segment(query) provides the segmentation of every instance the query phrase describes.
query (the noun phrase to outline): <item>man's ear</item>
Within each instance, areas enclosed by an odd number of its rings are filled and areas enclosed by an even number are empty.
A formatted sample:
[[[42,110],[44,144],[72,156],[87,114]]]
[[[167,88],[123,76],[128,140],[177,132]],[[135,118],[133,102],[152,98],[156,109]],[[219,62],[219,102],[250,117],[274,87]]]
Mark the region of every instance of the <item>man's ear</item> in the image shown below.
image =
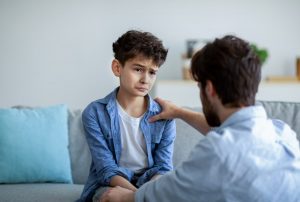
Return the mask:
[[[113,72],[115,76],[120,77],[121,73],[121,69],[122,67],[120,63],[117,59],[113,59],[111,66],[112,70],[112,72]]]
[[[205,91],[206,95],[210,97],[213,97],[217,95],[215,88],[213,84],[210,80],[207,80],[206,82]]]

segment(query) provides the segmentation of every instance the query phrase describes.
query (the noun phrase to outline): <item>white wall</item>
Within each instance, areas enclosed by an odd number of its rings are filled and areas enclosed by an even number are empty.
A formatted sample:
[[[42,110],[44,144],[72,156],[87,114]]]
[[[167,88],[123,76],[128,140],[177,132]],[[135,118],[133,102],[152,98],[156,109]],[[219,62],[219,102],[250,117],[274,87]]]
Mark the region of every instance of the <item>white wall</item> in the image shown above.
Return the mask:
[[[190,38],[205,39],[211,39],[230,33],[235,34],[268,49],[270,56],[263,69],[264,75],[295,75],[295,58],[300,55],[300,0],[264,0],[250,0],[246,1],[232,0],[225,1],[201,0],[154,0],[150,1],[134,0],[87,1],[79,0],[40,0],[32,1],[0,0],[0,107],[8,107],[16,105],[45,106],[60,103],[65,103],[72,108],[84,108],[90,101],[104,96],[117,86],[118,81],[110,71],[110,64],[112,57],[111,44],[122,34],[129,29],[134,28],[152,32],[164,41],[165,45],[170,49],[167,61],[160,71],[159,79],[181,79],[181,55],[185,50],[185,40]]]

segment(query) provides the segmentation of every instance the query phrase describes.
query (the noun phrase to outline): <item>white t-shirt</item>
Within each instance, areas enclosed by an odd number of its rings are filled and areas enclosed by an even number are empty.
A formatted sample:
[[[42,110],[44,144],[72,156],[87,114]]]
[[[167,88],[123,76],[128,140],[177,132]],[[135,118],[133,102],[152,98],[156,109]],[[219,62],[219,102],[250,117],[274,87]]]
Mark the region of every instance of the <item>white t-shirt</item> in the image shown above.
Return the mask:
[[[126,113],[119,103],[117,102],[119,118],[120,130],[121,136],[122,150],[120,160],[120,166],[127,168],[137,173],[142,172],[144,168],[146,168],[148,164],[147,157],[147,152],[146,145],[144,137],[140,128],[140,122],[143,116],[137,118],[133,117]]]

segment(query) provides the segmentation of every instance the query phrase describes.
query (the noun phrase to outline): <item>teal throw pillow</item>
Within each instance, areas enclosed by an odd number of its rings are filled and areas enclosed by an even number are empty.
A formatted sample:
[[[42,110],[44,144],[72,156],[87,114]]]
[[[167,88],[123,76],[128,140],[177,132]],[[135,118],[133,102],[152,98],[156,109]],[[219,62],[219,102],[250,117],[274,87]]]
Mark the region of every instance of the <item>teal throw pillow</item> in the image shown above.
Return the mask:
[[[68,116],[67,107],[64,105],[56,105],[58,106],[45,107],[47,108],[0,109],[0,183],[20,183],[43,182],[54,182],[71,183],[72,181],[70,162],[68,147]]]

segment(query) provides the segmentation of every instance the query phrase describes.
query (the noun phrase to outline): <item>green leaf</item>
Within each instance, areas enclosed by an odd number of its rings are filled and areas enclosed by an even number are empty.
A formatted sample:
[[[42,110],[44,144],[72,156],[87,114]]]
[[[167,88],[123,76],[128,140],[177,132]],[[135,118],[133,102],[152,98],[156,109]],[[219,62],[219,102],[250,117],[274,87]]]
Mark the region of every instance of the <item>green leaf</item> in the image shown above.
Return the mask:
[[[258,48],[255,44],[251,44],[251,47],[255,53],[256,53],[260,60],[262,64],[266,61],[268,57],[268,53],[267,49],[262,49]]]

